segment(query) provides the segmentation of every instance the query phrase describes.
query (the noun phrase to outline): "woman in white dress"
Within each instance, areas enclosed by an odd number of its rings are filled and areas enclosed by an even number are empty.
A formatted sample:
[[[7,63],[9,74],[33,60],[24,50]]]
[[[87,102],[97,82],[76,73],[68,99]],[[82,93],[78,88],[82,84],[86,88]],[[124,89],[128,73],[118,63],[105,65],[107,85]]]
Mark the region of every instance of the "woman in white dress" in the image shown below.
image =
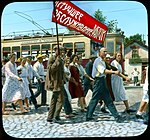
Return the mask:
[[[13,102],[15,104],[19,103],[21,112],[24,113],[28,111],[26,110],[25,110],[22,103],[22,99],[24,99],[24,95],[22,94],[22,90],[20,84],[21,81],[22,83],[22,80],[19,76],[18,78],[17,71],[15,61],[16,54],[15,56],[15,54],[11,54],[9,57],[9,61],[5,64],[5,72],[6,80],[3,86],[2,91],[2,113],[5,114],[5,109],[7,101],[8,102]]]
[[[111,65],[117,68],[122,76],[117,76],[119,75],[112,74],[111,79],[112,89],[115,99],[116,103],[117,102],[123,101],[126,108],[126,111],[127,113],[134,112],[136,111],[129,108],[128,98],[127,100],[125,89],[123,83],[123,78],[126,79],[127,82],[129,79],[128,77],[123,75],[122,72],[122,67],[120,63],[122,59],[122,54],[119,52],[118,51],[115,55],[115,61],[114,59],[111,63]]]
[[[28,101],[31,96],[31,94],[29,88],[29,83],[30,81],[28,71],[26,65],[25,67],[26,60],[24,57],[21,61],[21,65],[18,66],[17,69],[19,72],[20,70],[19,77],[22,78],[22,82],[20,82],[22,89],[23,93],[25,97],[24,102],[25,100],[26,105],[26,109],[29,110],[29,101]]]

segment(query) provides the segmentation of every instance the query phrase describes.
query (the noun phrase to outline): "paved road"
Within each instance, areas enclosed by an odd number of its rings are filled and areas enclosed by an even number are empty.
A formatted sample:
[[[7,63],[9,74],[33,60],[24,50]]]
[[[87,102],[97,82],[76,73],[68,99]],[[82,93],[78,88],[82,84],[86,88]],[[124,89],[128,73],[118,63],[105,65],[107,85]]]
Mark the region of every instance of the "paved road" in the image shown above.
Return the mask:
[[[8,109],[10,109],[9,114],[10,115],[3,115],[3,127],[6,133],[10,136],[18,138],[65,138],[70,137],[74,138],[83,137],[122,137],[137,136],[143,134],[147,128],[147,125],[143,124],[140,120],[139,122],[135,117],[135,114],[130,114],[130,115],[123,112],[125,108],[122,102],[120,103],[115,103],[116,107],[120,114],[126,116],[126,121],[123,123],[117,123],[115,122],[113,117],[109,114],[105,114],[100,111],[100,107],[98,104],[94,113],[94,117],[96,118],[96,121],[92,122],[86,122],[85,119],[85,113],[80,112],[79,108],[77,105],[77,99],[73,99],[72,102],[73,110],[77,112],[79,114],[74,117],[75,118],[69,119],[64,118],[64,114],[63,108],[61,114],[62,124],[54,123],[49,123],[46,121],[47,115],[48,114],[47,107],[43,106],[39,108],[37,112],[36,113],[34,109],[32,104],[31,107],[31,111],[25,115],[20,115],[18,110],[17,114],[12,111],[11,106],[10,108],[8,104]],[[138,87],[136,88],[126,88],[127,97],[129,98],[129,103],[132,108],[137,110],[142,96],[142,88]],[[89,91],[86,98],[87,104],[88,104],[92,94],[91,91]],[[48,104],[50,103],[51,93],[52,92],[48,92],[47,103]],[[40,105],[40,97],[38,97],[38,102]]]

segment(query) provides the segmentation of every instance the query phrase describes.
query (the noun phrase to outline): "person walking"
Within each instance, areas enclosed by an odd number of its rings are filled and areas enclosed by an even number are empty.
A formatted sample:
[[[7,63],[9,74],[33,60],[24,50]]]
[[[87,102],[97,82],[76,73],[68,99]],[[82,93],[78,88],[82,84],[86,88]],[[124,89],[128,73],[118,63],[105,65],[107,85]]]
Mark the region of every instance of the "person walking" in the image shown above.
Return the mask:
[[[81,111],[84,112],[86,111],[85,108],[86,107],[84,97],[84,93],[82,85],[82,80],[81,82],[79,70],[77,66],[79,64],[77,64],[79,59],[77,55],[75,54],[73,54],[70,59],[71,60],[70,67],[71,77],[75,80],[73,81],[69,81],[69,90],[72,98],[79,98],[79,102],[81,106]]]
[[[106,56],[107,51],[104,47],[99,50],[99,57],[95,59],[93,66],[92,73],[92,77],[95,79],[93,87],[93,92],[92,97],[87,108],[86,119],[86,121],[89,121],[94,120],[93,115],[95,109],[100,99],[103,100],[106,105],[108,109],[112,114],[116,121],[116,122],[120,123],[124,120],[123,119],[119,114],[114,104],[113,105],[112,97],[111,99],[110,94],[106,84],[106,78],[105,80],[106,74],[113,74],[118,75],[119,73],[119,71],[115,71],[106,69],[106,67],[104,59]]]
[[[20,82],[22,89],[23,93],[25,96],[24,102],[26,103],[26,109],[29,110],[29,99],[31,96],[31,94],[29,88],[29,83],[31,83],[31,80],[30,82],[28,71],[25,65],[26,61],[25,57],[24,59],[23,57],[21,60],[21,65],[18,66],[17,69],[19,72],[20,70],[19,77],[22,78],[22,82]]]
[[[69,118],[74,117],[73,112],[72,105],[71,107],[71,102],[72,98],[70,93],[69,90],[69,81],[73,80],[75,80],[71,78],[71,73],[69,69],[70,62],[70,58],[68,57],[67,56],[64,60],[64,110],[66,115],[64,116],[67,118]]]
[[[147,119],[145,121],[146,124],[148,124],[148,112],[147,108],[149,103],[149,96],[148,81],[148,67],[146,67],[146,77],[145,82],[143,88],[143,95],[140,105],[136,114],[136,118],[139,119],[144,119],[143,115],[146,111],[147,109]]]
[[[26,59],[26,64],[25,65],[27,69],[29,76],[30,81],[32,81],[34,75],[36,77],[39,82],[41,81],[39,81],[40,79],[40,78],[36,72],[34,70],[31,64],[31,58],[29,55]],[[31,95],[29,101],[30,103],[30,100],[33,104],[35,108],[35,110],[36,110],[41,106],[37,104],[37,102],[36,98],[32,89],[32,82],[29,82],[29,88]]]
[[[137,86],[138,80],[139,70],[138,72],[137,68],[134,68],[133,72],[131,74],[133,75],[134,85],[135,86]]]
[[[127,113],[131,113],[136,111],[132,109],[130,109],[128,101],[123,83],[123,78],[118,75],[112,74],[111,77],[111,81],[113,94],[115,99],[115,102],[118,102],[123,101],[124,104],[126,108],[125,112],[126,111]],[[122,54],[120,52],[116,52],[115,57],[115,58],[111,63],[111,65],[117,68],[121,75],[122,71],[122,67],[120,63],[122,59]],[[128,82],[129,78],[125,76],[124,77]]]
[[[61,52],[59,52],[64,48],[60,48],[60,51],[59,50],[57,47],[54,48],[55,52],[55,56],[50,56],[48,63],[49,64],[47,68],[46,78],[45,89],[47,90],[51,90],[53,92],[50,104],[49,112],[48,113],[47,122],[54,122],[58,123],[62,120],[60,118],[60,114],[64,101],[64,69],[64,65],[60,55]]]
[[[18,103],[20,107],[21,113],[23,113],[23,114],[27,112],[29,112],[25,109],[24,109],[23,105],[22,100],[26,99],[25,98],[24,94],[22,92],[21,86],[19,82],[21,81],[22,83],[22,79],[18,76],[17,71],[17,67],[15,63],[16,54],[12,53],[14,54],[10,54],[9,59],[9,60],[5,65],[5,69],[4,73],[5,71],[6,80],[3,86],[2,91],[2,113],[5,114],[5,111],[6,103],[9,102],[16,104]]]
[[[45,76],[44,72],[43,59],[43,55],[39,54],[37,57],[37,61],[33,66],[34,71],[38,74],[38,78],[39,76],[41,80],[38,80],[37,91],[36,90],[35,95],[36,99],[41,93],[41,106],[47,106],[46,101],[47,101],[47,97],[46,93],[47,95],[45,88]]]
[[[93,79],[89,79],[89,78],[85,76],[83,81],[84,95],[85,96],[86,96],[89,89],[92,91],[93,91]],[[85,71],[88,76],[92,78],[92,71],[94,60],[95,60],[97,56],[95,55],[91,55],[88,62],[85,67]]]

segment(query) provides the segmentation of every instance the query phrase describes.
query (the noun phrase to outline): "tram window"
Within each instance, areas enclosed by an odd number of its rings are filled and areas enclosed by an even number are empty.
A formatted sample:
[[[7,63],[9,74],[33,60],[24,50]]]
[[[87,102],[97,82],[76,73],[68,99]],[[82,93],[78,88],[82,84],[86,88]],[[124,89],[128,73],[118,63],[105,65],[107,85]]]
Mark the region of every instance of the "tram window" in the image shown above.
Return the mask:
[[[85,42],[75,42],[75,48],[78,49],[84,49],[85,47]]]
[[[73,43],[63,43],[63,47],[67,49],[72,49],[73,47]]]
[[[22,51],[30,51],[30,46],[22,46]]]
[[[7,58],[8,57],[8,53],[9,55],[11,51],[10,47],[3,47],[3,58]]]
[[[31,47],[32,51],[39,51],[40,49],[40,45],[32,45]]]
[[[42,47],[42,54],[44,54],[49,55],[50,51],[50,46],[52,45],[48,44],[43,44]]]
[[[42,47],[42,51],[45,50],[50,50],[50,44],[43,44]]]
[[[12,49],[13,52],[20,52],[20,46],[13,46]]]
[[[106,45],[107,49],[107,52],[111,54],[115,53],[114,52],[114,42],[112,41],[108,41]]]
[[[11,50],[10,47],[3,47],[3,52],[8,52],[8,54]]]

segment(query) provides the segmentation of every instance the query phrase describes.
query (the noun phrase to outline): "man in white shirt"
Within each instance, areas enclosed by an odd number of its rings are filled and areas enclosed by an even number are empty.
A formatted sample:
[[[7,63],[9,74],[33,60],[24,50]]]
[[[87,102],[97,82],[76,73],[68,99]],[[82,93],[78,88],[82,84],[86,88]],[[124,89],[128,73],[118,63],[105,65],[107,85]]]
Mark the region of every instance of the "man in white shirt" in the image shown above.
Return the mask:
[[[47,106],[46,101],[47,97],[46,97],[45,82],[44,65],[43,67],[43,55],[39,54],[37,57],[37,61],[34,65],[33,67],[35,72],[37,73],[38,77],[40,77],[41,81],[38,80],[38,84],[37,91],[35,93],[35,97],[37,97],[41,94],[39,93],[43,93],[41,95],[41,105],[43,106]]]
[[[134,67],[134,70],[131,74],[133,75],[134,81],[134,86],[136,86],[138,82],[138,78],[139,72],[136,67],[135,69]]]

